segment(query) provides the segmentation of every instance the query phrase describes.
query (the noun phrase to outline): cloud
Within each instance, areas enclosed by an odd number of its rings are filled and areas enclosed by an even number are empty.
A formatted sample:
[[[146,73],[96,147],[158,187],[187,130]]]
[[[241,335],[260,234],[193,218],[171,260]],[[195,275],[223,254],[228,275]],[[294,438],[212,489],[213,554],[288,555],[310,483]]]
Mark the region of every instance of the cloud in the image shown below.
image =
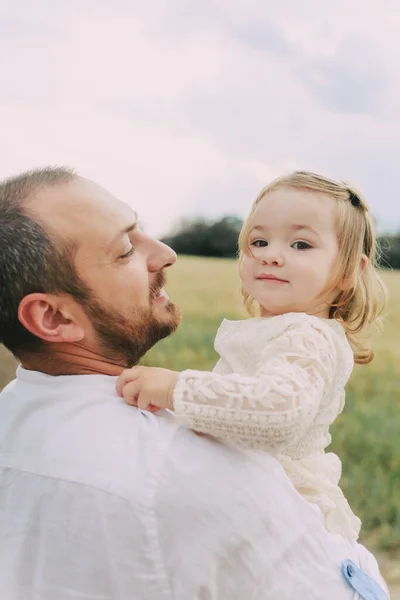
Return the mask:
[[[353,37],[342,41],[336,51],[331,55],[319,57],[312,61],[305,61],[302,66],[301,71],[305,81],[317,96],[323,105],[335,111],[346,113],[376,114],[381,111],[387,77],[385,65],[374,53],[365,39],[357,39]]]
[[[69,164],[102,184],[141,212],[150,232],[163,235],[179,217],[193,213],[244,215],[259,189],[280,172],[299,167],[318,170],[337,177],[356,180],[365,191],[383,227],[400,224],[400,204],[396,199],[400,131],[400,76],[394,58],[399,50],[400,7],[392,0],[384,0],[377,5],[341,0],[322,9],[318,0],[283,0],[266,9],[265,0],[204,0],[195,4],[181,0],[142,2],[138,0],[89,0],[52,3],[48,0],[37,0],[34,10],[26,0],[0,8],[0,37],[2,93],[0,97],[0,177],[39,164]]]

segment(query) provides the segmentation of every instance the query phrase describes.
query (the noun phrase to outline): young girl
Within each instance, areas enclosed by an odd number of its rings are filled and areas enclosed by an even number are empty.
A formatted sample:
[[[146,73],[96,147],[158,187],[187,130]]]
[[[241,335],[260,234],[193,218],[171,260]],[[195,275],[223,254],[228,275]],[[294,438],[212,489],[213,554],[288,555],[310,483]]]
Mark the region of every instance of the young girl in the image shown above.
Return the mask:
[[[186,427],[251,449],[267,451],[279,460],[296,488],[306,499],[320,507],[329,530],[351,539],[357,539],[361,521],[354,515],[339,486],[341,463],[336,454],[324,452],[331,441],[330,426],[344,407],[344,389],[355,363],[368,364],[374,356],[361,336],[367,326],[375,321],[385,304],[385,291],[376,268],[376,252],[372,218],[364,200],[347,185],[308,172],[296,172],[275,180],[261,191],[244,223],[239,240],[240,255],[239,264],[244,302],[252,318],[241,321],[223,321],[216,336],[215,348],[220,358],[212,373],[190,370],[179,373],[157,368],[135,367],[124,372],[118,380],[117,389],[127,402],[148,409],[171,408]]]

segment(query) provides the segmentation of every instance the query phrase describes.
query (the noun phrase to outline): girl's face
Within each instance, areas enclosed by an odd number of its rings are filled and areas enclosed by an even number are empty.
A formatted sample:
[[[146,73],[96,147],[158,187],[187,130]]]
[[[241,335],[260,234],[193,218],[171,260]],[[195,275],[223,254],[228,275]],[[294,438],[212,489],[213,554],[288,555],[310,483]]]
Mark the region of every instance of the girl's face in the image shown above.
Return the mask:
[[[269,193],[259,202],[250,218],[249,227],[249,236],[241,264],[240,273],[244,290],[260,303],[262,317],[293,312],[302,312],[328,318],[330,306],[339,291],[335,290],[318,297],[331,280],[338,257],[338,247],[335,217],[335,201],[327,195],[285,187],[280,187]]]

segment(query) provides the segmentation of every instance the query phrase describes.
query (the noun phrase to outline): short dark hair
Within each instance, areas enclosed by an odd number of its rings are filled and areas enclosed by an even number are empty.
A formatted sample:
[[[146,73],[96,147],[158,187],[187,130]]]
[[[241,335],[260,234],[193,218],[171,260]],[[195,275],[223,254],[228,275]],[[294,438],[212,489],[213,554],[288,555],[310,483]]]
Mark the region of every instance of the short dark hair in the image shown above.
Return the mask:
[[[24,204],[26,200],[41,189],[66,184],[79,179],[74,171],[65,167],[47,167],[26,172],[0,182],[0,342],[18,357],[25,353],[43,349],[44,342],[29,332],[19,321],[18,310],[21,300],[30,293],[68,293],[83,303],[89,296],[89,290],[81,280],[75,270],[72,248],[51,236],[38,221],[25,210]]]

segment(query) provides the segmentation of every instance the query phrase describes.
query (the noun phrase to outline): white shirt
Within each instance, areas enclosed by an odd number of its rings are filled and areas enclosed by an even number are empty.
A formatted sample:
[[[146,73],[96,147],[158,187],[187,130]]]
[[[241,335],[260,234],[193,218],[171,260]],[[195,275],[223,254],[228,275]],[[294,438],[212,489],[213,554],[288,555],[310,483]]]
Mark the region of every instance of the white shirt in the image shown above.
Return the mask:
[[[346,537],[358,539],[361,524],[360,519],[354,515],[339,485],[341,474],[341,462],[336,454],[324,451],[331,443],[330,427],[344,407],[345,387],[354,366],[353,353],[341,324],[333,319],[323,319],[303,313],[288,313],[280,316],[233,321],[224,320],[217,333],[214,346],[220,358],[212,372],[187,370],[180,373],[174,393],[174,412],[180,422],[190,428],[247,448],[265,451],[277,457],[296,489],[309,501],[318,505],[324,515],[327,528]]]
[[[291,600],[349,600],[356,597],[340,574],[341,560],[349,558],[379,579],[375,560],[362,546],[327,532],[320,511],[304,500],[295,490],[278,462],[270,456],[251,455],[197,435],[178,426],[169,415],[158,416],[126,406],[115,392],[115,378],[99,375],[53,377],[19,368],[16,379],[0,393],[0,598],[6,600]]]

